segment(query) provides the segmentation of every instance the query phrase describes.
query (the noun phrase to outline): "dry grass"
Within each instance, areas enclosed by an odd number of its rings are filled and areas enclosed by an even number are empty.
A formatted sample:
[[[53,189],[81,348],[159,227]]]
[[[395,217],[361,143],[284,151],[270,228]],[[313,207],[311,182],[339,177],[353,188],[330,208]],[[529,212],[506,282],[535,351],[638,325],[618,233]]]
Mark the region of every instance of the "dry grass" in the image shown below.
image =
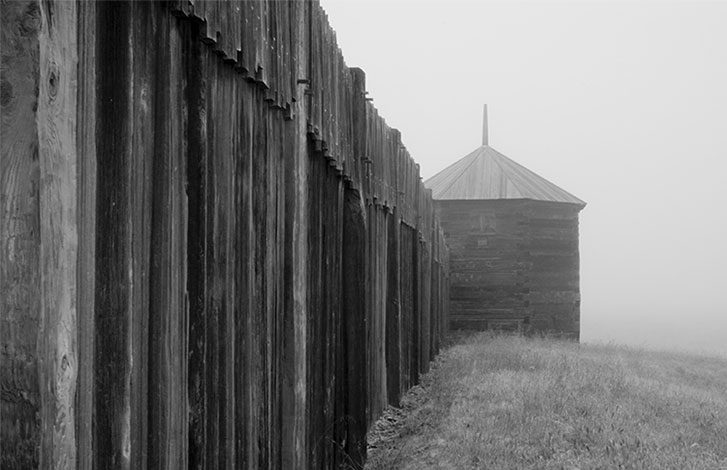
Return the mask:
[[[403,403],[403,415],[389,412],[389,422],[372,433],[376,447],[370,450],[366,468],[372,470],[437,468],[446,469],[727,469],[727,360],[681,354],[658,353],[613,346],[586,346],[555,340],[479,334],[467,338],[443,352],[434,369]]]

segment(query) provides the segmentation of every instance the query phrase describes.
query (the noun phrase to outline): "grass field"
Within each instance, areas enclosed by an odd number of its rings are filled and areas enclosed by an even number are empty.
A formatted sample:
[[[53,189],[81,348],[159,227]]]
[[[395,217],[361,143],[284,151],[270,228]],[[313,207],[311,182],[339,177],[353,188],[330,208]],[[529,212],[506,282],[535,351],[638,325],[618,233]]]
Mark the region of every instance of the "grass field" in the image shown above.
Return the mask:
[[[366,468],[371,470],[440,468],[445,469],[727,469],[727,360],[682,354],[659,353],[614,346],[589,346],[554,340],[478,334],[469,336],[442,352],[433,369],[403,400],[401,409],[390,409],[374,427],[369,438],[369,458]]]

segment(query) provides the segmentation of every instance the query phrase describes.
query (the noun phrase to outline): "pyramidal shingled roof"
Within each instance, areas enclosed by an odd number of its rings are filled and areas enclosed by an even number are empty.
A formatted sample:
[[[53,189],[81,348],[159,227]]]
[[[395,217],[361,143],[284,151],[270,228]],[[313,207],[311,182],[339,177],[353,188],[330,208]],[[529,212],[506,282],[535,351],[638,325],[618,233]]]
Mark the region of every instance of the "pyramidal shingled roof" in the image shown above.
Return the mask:
[[[466,156],[427,180],[424,185],[432,191],[433,198],[439,200],[523,199],[569,203],[585,206],[585,202],[514,161],[487,145],[483,145]]]

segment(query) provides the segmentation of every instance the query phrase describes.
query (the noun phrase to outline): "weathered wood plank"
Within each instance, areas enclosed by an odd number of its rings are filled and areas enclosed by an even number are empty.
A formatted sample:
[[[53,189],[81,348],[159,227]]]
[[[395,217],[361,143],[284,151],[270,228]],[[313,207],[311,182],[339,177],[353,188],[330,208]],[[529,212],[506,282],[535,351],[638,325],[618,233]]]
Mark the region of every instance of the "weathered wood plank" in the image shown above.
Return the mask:
[[[95,2],[83,2],[78,5],[78,31],[79,43],[86,46],[79,49],[78,98],[77,106],[78,122],[77,142],[78,148],[78,215],[78,289],[77,293],[78,317],[78,377],[76,407],[76,434],[78,470],[91,470],[93,466],[93,412],[95,388],[94,383],[94,364],[95,298],[95,252],[97,155],[95,138],[96,118],[96,26],[97,14]]]
[[[286,248],[284,254],[284,266],[285,278],[284,305],[282,365],[282,421],[288,424],[281,429],[282,468],[305,468],[309,466],[308,459],[309,437],[306,427],[307,411],[309,395],[306,385],[308,374],[308,351],[307,334],[309,317],[307,281],[309,217],[308,212],[308,184],[309,166],[307,128],[306,116],[310,113],[308,100],[297,100],[292,111],[296,117],[292,126],[288,126],[285,152],[285,187],[290,189],[285,192],[285,206],[286,210],[285,227]],[[310,11],[308,2],[286,2],[290,9],[292,23],[289,48],[293,60],[291,64],[292,70],[289,82],[296,96],[304,96],[308,85],[297,78],[307,78],[309,28],[308,24]]]
[[[150,298],[151,250],[154,173],[158,99],[162,90],[155,90],[156,68],[159,63],[158,49],[146,46],[155,42],[162,14],[157,5],[149,2],[131,4],[129,19],[131,23],[128,50],[131,68],[127,79],[130,83],[130,126],[127,173],[120,182],[128,200],[128,210],[125,221],[128,225],[128,236],[124,241],[130,269],[124,282],[128,282],[129,303],[128,308],[129,348],[125,353],[130,369],[128,379],[129,399],[128,442],[122,442],[121,452],[129,455],[128,461],[130,468],[143,468],[149,465],[149,384],[155,382],[149,371],[150,345]],[[96,337],[104,342],[112,333],[108,331],[98,331]],[[96,137],[105,138],[102,133]]]
[[[366,256],[366,213],[360,193],[346,189],[343,213],[343,285],[342,290],[344,322],[344,343],[343,355],[346,369],[345,380],[346,386],[343,392],[345,422],[347,427],[345,437],[345,451],[354,464],[364,461],[366,450],[365,435],[367,430],[366,397],[369,393],[366,380],[366,362],[368,346],[362,333],[366,328],[367,291],[361,287],[366,284],[365,274]]]
[[[1,129],[0,133],[0,387],[3,391],[0,397],[0,439],[2,446],[0,453],[0,467],[11,469],[38,468],[42,421],[38,418],[41,404],[38,343],[41,321],[40,292],[40,214],[38,189],[40,181],[37,115],[39,68],[39,36],[42,22],[40,6],[37,1],[0,2],[0,50],[2,54],[0,92]]]
[[[113,468],[130,468],[131,412],[130,391],[131,360],[129,353],[131,346],[131,291],[129,273],[132,269],[131,257],[128,252],[130,233],[129,219],[130,206],[127,188],[131,162],[131,136],[133,125],[131,109],[132,97],[130,42],[132,12],[129,5],[107,3],[99,7],[98,26],[97,99],[106,105],[99,107],[97,114],[96,145],[99,156],[97,175],[98,186],[104,189],[96,195],[96,267],[94,371],[95,382],[94,405],[94,467]],[[113,337],[106,337],[105,332],[113,331]]]
[[[185,64],[177,21],[164,14],[157,22],[156,43],[168,42],[169,47],[160,50],[155,61],[154,80],[154,116],[155,120],[152,198],[150,290],[157,295],[150,295],[149,324],[149,371],[151,379],[149,383],[149,465],[154,468],[165,469],[187,468],[187,399],[185,391],[187,382],[187,309],[186,298],[187,278],[187,200],[184,189],[186,179],[185,144],[186,107],[183,95],[186,85]]]
[[[207,207],[205,203],[205,194],[207,190],[207,158],[206,71],[204,59],[205,51],[199,37],[199,27],[190,27],[188,40],[183,42],[183,54],[187,57],[186,68],[187,85],[185,98],[188,112],[186,138],[187,146],[186,163],[188,212],[187,243],[188,349],[188,382],[187,391],[189,403],[188,434],[188,462],[190,469],[200,470],[208,468],[206,464],[206,423],[207,419],[206,396],[206,303],[205,299],[206,277],[205,222],[207,215]]]
[[[388,244],[387,301],[385,326],[386,332],[385,342],[387,398],[388,404],[398,406],[402,391],[401,384],[401,371],[402,349],[401,338],[402,334],[400,288],[401,284],[402,266],[400,252],[400,224],[398,214],[395,210],[389,221],[387,246]]]
[[[41,5],[41,27],[39,37],[38,150],[40,172],[39,198],[40,232],[40,270],[41,326],[39,343],[41,395],[41,427],[40,467],[45,468],[72,469],[76,468],[75,416],[74,405],[78,368],[77,337],[66,333],[77,331],[77,305],[76,301],[78,225],[77,212],[77,144],[76,140],[77,72],[77,49],[67,46],[77,41],[77,5],[73,3],[49,1]]]

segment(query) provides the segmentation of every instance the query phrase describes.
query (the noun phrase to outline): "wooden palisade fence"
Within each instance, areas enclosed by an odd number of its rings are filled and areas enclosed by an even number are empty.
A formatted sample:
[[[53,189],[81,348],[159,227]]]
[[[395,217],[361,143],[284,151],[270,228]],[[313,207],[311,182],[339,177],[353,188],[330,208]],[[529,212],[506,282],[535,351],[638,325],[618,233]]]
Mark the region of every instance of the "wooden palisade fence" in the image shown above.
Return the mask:
[[[243,1],[81,2],[28,0],[2,3],[2,177],[0,218],[2,318],[2,468],[133,469],[335,468],[360,465],[365,457],[365,435],[370,424],[427,370],[448,324],[448,254],[429,194],[396,129],[389,128],[366,97],[364,72],[346,66],[324,11],[316,1],[247,0]]]

